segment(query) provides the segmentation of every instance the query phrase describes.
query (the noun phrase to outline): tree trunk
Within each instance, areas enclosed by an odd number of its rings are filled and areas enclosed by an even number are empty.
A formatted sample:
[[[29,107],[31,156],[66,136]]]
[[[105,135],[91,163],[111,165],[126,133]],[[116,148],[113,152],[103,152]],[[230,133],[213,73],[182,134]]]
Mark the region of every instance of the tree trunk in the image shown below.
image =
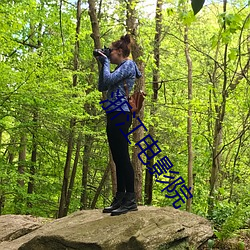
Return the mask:
[[[10,140],[10,146],[9,144],[7,151],[8,149],[8,155],[6,161],[7,159],[7,163],[11,165],[13,162],[15,156],[14,153],[14,149],[13,151],[14,146],[16,143],[16,142],[15,138],[11,135]]]
[[[0,217],[2,214],[2,209],[4,206],[5,197],[4,195],[4,191],[0,189]],[[2,128],[0,128],[0,150],[2,146]],[[3,178],[0,178],[0,186],[4,185],[3,184]]]
[[[112,195],[115,196],[117,189],[117,185],[116,172],[116,168],[115,164],[113,160],[112,154],[110,148],[109,151],[109,163],[111,171],[111,175],[112,189]]]
[[[66,201],[66,205],[63,214],[63,216],[66,216],[68,212],[69,207],[72,193],[74,185],[74,182],[76,174],[77,168],[80,152],[81,143],[82,139],[82,135],[80,131],[77,141],[76,150],[76,152],[74,162],[70,179],[69,187],[67,193]]]
[[[193,193],[193,162],[192,141],[192,107],[191,103],[192,99],[192,62],[189,51],[188,36],[188,28],[186,25],[185,27],[184,41],[185,43],[185,53],[188,69],[188,99],[189,103],[188,107],[187,128],[187,135],[188,155],[188,188],[192,187],[191,188],[191,193]],[[186,210],[191,213],[191,209],[192,199],[188,199],[186,205]]]
[[[76,33],[75,37],[76,41],[75,42],[74,59],[74,71],[77,71],[79,67],[79,50],[80,46],[79,37],[80,32],[81,18],[81,11],[82,13],[81,6],[81,0],[78,0],[77,3],[77,8],[76,25]],[[74,74],[73,77],[73,86],[74,88],[77,84],[77,79],[78,75],[76,74]]]
[[[20,146],[19,151],[18,168],[18,172],[20,175],[19,180],[18,178],[18,183],[22,188],[24,185],[24,181],[21,176],[23,173],[24,175],[25,169],[25,163],[24,163],[26,159],[26,141],[27,139],[25,135],[21,135]]]
[[[65,211],[67,210],[66,203],[68,190],[68,186],[70,175],[69,177],[71,161],[73,149],[74,137],[75,131],[74,133],[76,120],[75,118],[71,118],[70,125],[70,129],[68,141],[67,153],[65,165],[64,170],[64,176],[62,188],[61,193],[60,203],[59,207],[58,218],[65,216]],[[81,0],[77,0],[77,11],[76,32],[76,37],[74,55],[74,71],[77,71],[79,66],[79,45],[80,47],[79,40],[80,29],[81,17]],[[73,74],[73,86],[74,88],[77,84],[77,74]]]
[[[2,146],[2,134],[3,132],[1,126],[0,129],[0,150]]]
[[[211,216],[213,211],[214,204],[215,198],[215,191],[218,185],[218,176],[220,172],[221,168],[221,153],[223,124],[224,120],[226,105],[226,101],[229,93],[226,89],[234,90],[242,79],[246,76],[250,67],[250,58],[249,56],[244,68],[241,67],[241,71],[237,73],[237,65],[236,68],[235,73],[230,81],[231,83],[227,87],[228,77],[227,68],[227,64],[228,44],[226,43],[224,48],[223,71],[223,77],[224,75],[223,83],[223,87],[221,92],[222,94],[222,101],[219,105],[215,104],[215,108],[217,115],[215,122],[214,129],[213,152],[213,160],[211,172],[210,183],[210,193],[208,199],[208,215]],[[227,7],[227,0],[224,0],[223,8],[223,12],[226,13]],[[226,21],[224,17],[223,29],[225,32],[226,28]],[[219,102],[215,97],[215,103]],[[234,78],[237,74],[237,76],[234,80]],[[248,15],[247,19],[250,17]]]
[[[3,192],[2,191],[1,189],[0,191],[0,217],[2,214],[2,210],[4,207],[5,200],[5,196]]]
[[[156,113],[156,109],[154,104],[157,102],[158,94],[159,71],[160,63],[160,45],[161,41],[162,19],[162,11],[163,1],[161,0],[157,0],[156,9],[155,24],[156,22],[156,31],[154,41],[154,52],[155,66],[153,70],[153,86],[152,107],[150,111],[150,117],[154,116]],[[144,196],[145,205],[150,205],[152,202],[153,179],[153,175],[149,173],[150,172],[146,170],[145,177],[145,198]],[[155,133],[155,126],[150,125],[149,128],[149,133],[154,139]],[[154,163],[154,159],[152,159],[147,162],[148,164],[147,166],[152,168],[152,167]],[[152,156],[152,154],[151,150],[147,150],[147,155]],[[151,149],[154,151],[155,146]]]
[[[243,126],[242,135],[241,135],[237,150],[234,160],[234,164],[233,167],[231,180],[230,185],[230,189],[229,202],[231,202],[232,201],[234,184],[236,172],[236,163],[240,155],[240,151],[241,147],[244,142],[243,136],[247,130],[248,118],[249,120],[250,114],[250,108],[246,117],[243,121]],[[248,58],[248,60],[243,70],[242,75],[240,75],[236,78],[234,83],[233,85],[235,89],[236,85],[237,84],[238,84],[240,79],[242,79],[242,76],[243,74],[246,75],[249,69],[250,61],[250,36],[248,33],[247,37],[246,42],[247,40]],[[249,18],[249,14],[247,18]],[[231,88],[232,90],[232,87]]]
[[[91,22],[92,29],[92,33],[91,36],[94,42],[94,48],[96,49],[100,49],[101,47],[100,32],[98,18],[96,12],[95,0],[88,0],[89,8],[89,14]],[[113,196],[116,192],[116,169],[115,164],[113,161],[112,155],[109,147],[109,153],[111,164],[110,162],[111,172],[112,186],[112,190]],[[102,92],[102,100],[106,100],[107,98],[106,92]],[[99,6],[99,10],[98,15],[100,20],[100,16],[102,1],[100,1]],[[100,63],[98,63],[98,67],[99,71],[101,70],[101,66]],[[104,102],[104,106],[106,105]]]
[[[110,167],[110,161],[106,168],[104,172],[103,176],[99,185],[95,193],[95,195],[91,205],[91,209],[95,209],[96,203],[99,196],[101,192],[102,187],[103,187],[106,180],[108,176],[111,165]]]
[[[0,189],[0,217],[2,213],[2,209],[4,206],[4,199],[5,201],[4,191]],[[2,128],[0,128],[0,150],[2,146]],[[0,186],[4,185],[3,184],[3,178],[0,178]]]
[[[92,144],[93,140],[93,137],[89,135],[85,135],[85,142],[83,156],[82,176],[82,185],[81,200],[81,204],[80,209],[87,209],[88,206],[87,201],[87,187],[89,166],[89,161],[91,149]]]
[[[38,126],[38,118],[39,116],[38,109],[35,105],[33,112],[32,110],[33,115],[33,119],[32,138],[32,144],[31,161],[32,163],[29,169],[29,174],[30,172],[31,177],[29,177],[28,188],[27,192],[29,193],[27,194],[32,194],[34,190],[34,183],[35,167],[37,159],[37,138],[36,138]],[[42,32],[43,25],[43,21],[40,21],[38,27],[37,36],[38,34],[37,42],[37,46],[40,47],[42,43],[41,44],[41,39],[43,35]],[[35,33],[35,27],[33,23],[30,23],[30,43],[34,43],[35,39],[34,33],[35,35],[36,31]],[[40,2],[40,10],[44,10],[44,1],[42,0]],[[28,199],[27,204],[28,207],[32,207],[32,203]],[[39,83],[40,79],[39,74],[36,78]],[[37,55],[41,56],[41,51],[39,51]],[[38,65],[41,69],[41,65],[39,61]],[[34,100],[34,104],[36,104],[35,98]]]
[[[6,150],[7,155],[6,160],[6,164],[9,164],[11,166],[15,157],[15,152],[14,150],[16,142],[14,137],[11,134],[10,137],[10,141],[9,145]],[[5,192],[2,190],[0,190],[0,216],[2,213],[2,209],[4,208],[5,200]],[[6,172],[7,176],[10,172],[10,169],[12,168],[7,168]],[[2,182],[5,180],[1,179],[1,183]]]
[[[94,46],[96,49],[100,49],[101,47],[100,34],[98,18],[97,19],[96,10],[95,1],[93,0],[88,0],[89,8],[89,14],[91,22],[92,28],[92,32],[91,36],[94,41]]]
[[[32,194],[34,190],[34,177],[33,177],[35,174],[35,166],[37,159],[37,146],[36,135],[36,131],[38,119],[38,114],[37,110],[35,110],[33,116],[33,122],[34,126],[32,134],[32,147],[31,160],[32,164],[30,167],[30,173],[31,177],[29,177],[28,188],[28,194]],[[27,203],[28,207],[32,207],[32,203],[30,202]]]
[[[60,218],[64,216],[64,211],[66,207],[66,198],[67,194],[68,186],[70,176],[70,165],[72,154],[73,149],[74,145],[73,146],[74,140],[74,129],[75,123],[74,119],[71,119],[70,124],[70,129],[68,141],[67,151],[66,160],[64,168],[64,174],[63,183],[61,191],[61,195],[59,209],[57,217]]]
[[[138,1],[132,0],[127,0],[127,16],[126,23],[127,31],[132,37],[133,42],[131,47],[132,51],[133,60],[137,63],[138,67],[142,74],[142,77],[140,78],[135,86],[135,90],[141,90],[145,91],[145,81],[144,72],[145,66],[143,61],[141,58],[143,54],[143,50],[137,41],[138,39],[136,19],[136,13],[135,9]],[[135,189],[136,197],[139,204],[142,200],[142,163],[138,157],[138,155],[141,151],[139,147],[135,146],[133,148],[132,160],[132,164],[134,168],[135,174]],[[136,130],[133,134],[133,138],[134,142],[140,141],[143,137],[144,132],[144,128],[140,127],[140,128]],[[144,116],[144,104],[142,108],[137,116],[140,116],[141,121],[143,122]],[[133,129],[139,125],[139,123],[136,118],[133,121]]]
[[[26,169],[25,170],[26,153],[27,147],[26,142],[27,140],[26,135],[21,135],[20,142],[19,152],[18,163],[18,173],[19,173],[17,181],[19,187],[18,188],[16,192],[16,197],[15,195],[14,202],[15,206],[14,207],[15,214],[20,214],[23,212],[21,207],[20,205],[25,203],[25,201],[23,195],[23,188],[25,184],[24,180],[22,179],[22,175],[23,175]]]
[[[221,159],[221,155],[220,151],[222,143],[222,133],[224,117],[225,113],[226,102],[226,98],[227,76],[227,56],[228,44],[225,44],[224,53],[223,69],[224,73],[223,85],[222,94],[222,102],[219,108],[218,107],[216,108],[217,116],[215,122],[214,130],[213,151],[213,157],[211,173],[210,182],[210,190],[208,202],[208,214],[211,215],[213,210],[214,204],[214,198],[215,190],[217,187],[218,177],[220,169]],[[223,12],[226,13],[227,1],[228,0],[224,0],[223,3]],[[223,26],[224,32],[226,29],[226,21],[224,17],[224,28]]]

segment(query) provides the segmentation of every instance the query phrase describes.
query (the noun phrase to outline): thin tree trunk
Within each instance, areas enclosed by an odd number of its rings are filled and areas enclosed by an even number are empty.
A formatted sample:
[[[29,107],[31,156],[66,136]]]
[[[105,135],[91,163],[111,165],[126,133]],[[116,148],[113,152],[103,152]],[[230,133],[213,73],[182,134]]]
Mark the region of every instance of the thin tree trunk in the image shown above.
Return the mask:
[[[239,154],[242,144],[242,143],[244,132],[240,138],[240,139],[236,154],[234,158],[234,162],[232,174],[232,178],[230,182],[230,189],[229,202],[233,201],[232,200],[233,192],[235,177],[236,167],[236,163],[238,159]],[[248,119],[250,115],[250,108],[248,112],[248,113],[244,121],[243,122],[243,131],[246,131],[247,123]],[[247,46],[249,54],[250,55],[250,35],[247,36],[247,42],[248,40]],[[250,58],[250,56],[248,57]]]
[[[89,8],[89,14],[91,22],[92,28],[92,32],[91,36],[94,41],[94,46],[96,49],[100,49],[101,47],[100,34],[98,18],[97,19],[96,10],[95,1],[93,0],[88,0]]]
[[[142,74],[142,77],[138,81],[135,87],[135,91],[140,89],[145,91],[145,83],[144,72],[145,66],[143,61],[141,58],[143,54],[143,48],[139,45],[138,40],[137,28],[136,19],[136,13],[135,8],[136,10],[137,1],[133,0],[127,0],[127,17],[126,22],[127,32],[131,35],[133,40],[132,46],[132,52],[133,60],[137,63],[138,67]],[[142,200],[142,163],[138,157],[138,155],[141,151],[138,146],[134,146],[133,148],[132,161],[132,165],[134,169],[135,173],[135,189],[136,197],[139,204]],[[140,127],[140,128],[136,130],[133,134],[133,140],[136,142],[140,141],[143,137],[144,132],[144,128]],[[143,123],[144,116],[144,104],[139,114],[141,120]],[[141,124],[139,122],[136,118],[133,121],[133,129]]]
[[[26,169],[25,170],[26,153],[27,147],[26,142],[27,140],[26,135],[22,134],[20,140],[19,154],[18,159],[18,177],[17,182],[19,187],[18,188],[16,195],[14,199],[14,204],[15,204],[14,208],[15,214],[21,214],[22,212],[20,204],[26,203],[25,202],[23,196],[23,188],[25,183],[23,177],[21,176],[25,173]]]
[[[37,149],[36,132],[38,118],[38,114],[37,110],[35,110],[33,116],[33,121],[34,127],[32,135],[32,148],[31,159],[32,165],[31,165],[29,170],[31,177],[29,177],[28,188],[28,194],[32,194],[34,190],[34,177],[33,177],[35,174],[35,166],[37,159]],[[32,207],[32,203],[30,202],[27,203],[28,207]]]
[[[38,114],[37,110],[35,110],[33,112],[33,123],[32,140],[32,146],[31,161],[32,163],[30,167],[29,168],[29,174],[31,175],[29,178],[27,194],[32,194],[33,192],[34,184],[34,180],[33,176],[35,173],[36,156],[37,152],[37,145],[35,137],[36,130],[34,125],[37,123]],[[30,24],[30,34],[29,39],[31,44],[35,42],[34,41],[35,28],[32,22]],[[27,203],[27,207],[32,207],[32,203],[29,201],[29,197],[28,195]],[[34,48],[29,48],[30,52],[34,52]],[[34,108],[36,109],[36,107]]]
[[[1,127],[0,130],[0,150],[2,146],[2,134],[3,132]]]
[[[91,209],[94,209],[96,205],[96,203],[101,192],[102,188],[103,187],[106,180],[108,176],[111,165],[110,167],[110,161],[106,168],[104,172],[103,176],[99,185],[95,193],[95,195],[91,205]]]
[[[109,151],[109,163],[111,171],[111,175],[112,191],[112,195],[115,196],[117,189],[117,185],[116,172],[116,168],[115,164],[113,160],[112,154],[110,148]]]
[[[78,0],[77,3],[77,14],[76,19],[77,17],[76,24],[76,33],[75,37],[76,41],[75,42],[74,59],[74,70],[77,71],[79,67],[79,56],[80,58],[79,51],[80,45],[79,38],[81,23],[81,12],[82,12],[81,8],[81,4],[82,4],[81,0]],[[74,88],[77,84],[77,74],[74,74],[73,77],[73,86]]]
[[[5,201],[4,191],[0,189],[0,216],[2,213],[2,209],[4,206],[4,199]],[[3,132],[1,128],[0,129],[0,150],[2,146],[2,132]],[[1,178],[0,180],[0,184],[2,187],[3,183],[3,178]]]
[[[37,107],[34,107],[33,116],[33,120],[32,139],[32,146],[31,161],[32,163],[29,170],[30,175],[28,185],[28,191],[27,189],[28,194],[32,194],[34,190],[34,180],[35,172],[36,168],[35,167],[37,159],[37,145],[38,147],[37,140],[37,134],[39,113]],[[37,42],[37,46],[41,48],[41,39],[43,35],[42,36],[43,21],[40,21],[38,27],[37,36],[38,34]],[[35,37],[34,38],[35,31],[35,27],[31,22],[30,27],[30,41],[34,43]],[[40,2],[40,10],[44,10],[44,1],[42,0]],[[28,199],[27,205],[28,207],[32,207],[32,203]],[[38,76],[36,77],[38,82],[40,81],[40,77]],[[41,56],[41,51],[39,51],[37,55]],[[40,68],[41,66],[40,62],[39,61],[38,64]],[[34,98],[34,103],[36,103],[35,100]]]
[[[10,166],[13,162],[15,155],[14,156],[14,151],[13,149],[16,142],[15,138],[11,135],[10,140],[10,146],[8,146],[8,155],[6,161],[7,159],[8,164],[10,164]]]
[[[211,146],[212,150],[212,165],[210,181],[210,188],[211,190],[211,185],[212,183],[211,178],[214,178],[214,176],[212,177],[213,170],[213,166],[216,167],[214,163],[214,159],[213,154],[214,156],[215,133],[215,129],[216,123],[218,116],[219,110],[220,108],[218,103],[216,89],[218,89],[219,88],[218,79],[216,75],[217,74],[218,66],[216,62],[215,62],[214,61],[214,66],[213,73],[211,74],[209,74],[210,80],[211,81],[213,85],[213,90],[211,91],[210,89],[209,101],[210,109],[209,107],[208,118],[208,131],[211,131],[211,133],[213,136],[213,141]],[[217,115],[217,116],[214,127],[212,124],[212,95],[213,93],[214,103],[214,108]],[[216,61],[218,60],[218,57],[220,49],[220,41],[218,41],[216,49],[215,58]],[[212,208],[211,206],[213,201],[213,197],[212,196],[210,197],[209,195],[208,200],[208,207],[208,213],[210,213],[209,210],[213,209]]]
[[[25,170],[25,163],[24,163],[26,159],[26,141],[27,139],[25,135],[23,135],[21,136],[19,152],[18,167],[18,172],[20,175],[18,176],[20,176],[18,180],[18,184],[22,187],[24,186],[24,181],[21,176],[22,175],[24,174]]]
[[[208,214],[211,215],[213,210],[215,196],[214,198],[215,189],[217,188],[218,176],[220,170],[221,160],[221,155],[220,151],[222,143],[222,133],[224,117],[225,113],[226,101],[226,97],[227,75],[227,56],[228,44],[225,44],[224,53],[223,71],[224,71],[223,87],[222,92],[222,102],[219,109],[217,109],[217,116],[215,122],[214,130],[213,151],[213,158],[211,174],[210,181],[210,190],[208,202]],[[226,13],[227,8],[227,0],[223,0],[223,12]],[[224,17],[224,28],[223,26],[224,32],[226,29],[226,22]]]
[[[192,62],[189,51],[188,36],[188,28],[186,25],[185,27],[184,41],[185,43],[185,54],[188,67],[188,97],[189,103],[188,107],[187,128],[187,135],[188,155],[188,188],[192,187],[191,188],[191,193],[193,193],[193,162],[192,141],[192,108],[191,104],[192,98]],[[186,206],[186,210],[191,213],[191,208],[192,200],[191,198],[187,200]]]
[[[97,17],[96,10],[95,1],[93,0],[88,0],[89,8],[89,14],[91,22],[92,32],[91,36],[94,42],[94,48],[96,49],[100,49],[101,47],[100,32],[98,18],[99,16],[99,20],[100,18],[100,13],[101,9],[102,1],[100,1],[98,17]],[[112,155],[109,147],[109,153],[111,164],[110,163],[111,171],[112,186],[112,190],[113,196],[116,192],[116,171],[115,164],[113,161]],[[107,98],[106,92],[102,92],[102,100],[106,100]],[[98,68],[100,72],[101,69],[101,66],[99,62],[98,64]],[[104,102],[104,106],[106,105]]]
[[[71,199],[71,197],[74,185],[75,175],[76,177],[77,166],[79,158],[82,136],[81,131],[78,136],[76,148],[76,152],[74,161],[71,175],[70,180],[69,186],[67,191],[66,202],[65,207],[63,212],[63,216],[65,216],[67,215]],[[78,70],[79,66],[79,56],[80,58],[79,51],[80,46],[79,39],[80,30],[81,20],[81,1],[78,1],[77,4],[77,13],[76,32],[76,38],[74,56],[74,70]],[[77,84],[77,74],[74,74],[73,77],[73,86],[74,88]]]
[[[0,217],[2,214],[2,209],[4,208],[5,200],[5,196],[3,191],[1,189],[0,192]]]
[[[0,189],[0,217],[2,214],[2,208],[4,207],[5,197],[4,191]],[[1,127],[0,129],[0,150],[2,147],[2,135],[3,131]],[[1,178],[0,180],[0,184],[2,187],[3,183],[3,178]]]
[[[163,1],[161,0],[157,0],[156,9],[156,14],[155,18],[156,26],[156,31],[154,41],[154,52],[155,66],[153,70],[153,86],[152,107],[150,111],[150,117],[154,116],[156,112],[156,109],[154,104],[157,102],[158,95],[158,91],[159,85],[158,87],[159,78],[160,56],[161,31],[162,29],[162,11]],[[150,205],[152,202],[153,179],[153,175],[149,173],[150,172],[146,170],[145,177],[145,195],[144,200],[146,205]],[[149,128],[149,133],[154,139],[155,133],[155,126],[150,125]],[[148,163],[148,167],[152,168],[152,167],[154,163],[154,159],[152,159],[147,162]],[[152,156],[152,154],[151,150],[147,150],[147,155]],[[154,151],[155,146],[151,149]]]
[[[82,176],[82,184],[81,201],[81,205],[80,209],[87,209],[88,206],[87,201],[87,188],[88,178],[89,165],[89,161],[91,149],[92,144],[93,140],[93,137],[89,135],[85,135],[85,140],[83,156]]]
[[[65,216],[65,211],[67,210],[66,205],[67,195],[68,191],[68,187],[70,175],[70,168],[72,156],[75,131],[74,133],[76,120],[75,118],[71,118],[70,125],[70,129],[68,141],[67,153],[65,165],[64,170],[64,175],[62,188],[61,192],[60,205],[59,204],[58,218]],[[74,55],[74,71],[77,71],[79,66],[79,37],[80,31],[81,11],[81,0],[77,0],[77,12],[76,33],[76,37]],[[77,84],[77,74],[73,74],[73,86],[74,88]],[[74,94],[73,97],[75,97]]]
[[[60,218],[64,216],[64,211],[66,204],[66,199],[68,187],[69,180],[70,176],[69,177],[70,171],[70,165],[72,154],[73,149],[74,145],[73,146],[74,140],[74,129],[75,123],[74,119],[71,119],[70,124],[70,129],[68,142],[67,151],[66,160],[64,168],[64,172],[63,183],[61,191],[61,195],[59,209],[57,217]]]
[[[72,192],[73,190],[74,184],[77,168],[80,152],[82,137],[82,135],[80,131],[77,141],[76,150],[74,162],[71,175],[70,180],[69,186],[66,199],[66,205],[64,211],[63,216],[66,216],[68,212],[69,207],[71,199]]]
[[[33,176],[35,175],[35,166],[37,159],[37,144],[36,137],[33,133],[32,142],[32,152],[31,159],[32,165],[30,167],[30,175],[31,173],[32,177],[29,177],[28,188],[28,193],[31,194],[33,193],[34,189],[34,178]],[[31,204],[30,204],[31,206],[33,205]]]

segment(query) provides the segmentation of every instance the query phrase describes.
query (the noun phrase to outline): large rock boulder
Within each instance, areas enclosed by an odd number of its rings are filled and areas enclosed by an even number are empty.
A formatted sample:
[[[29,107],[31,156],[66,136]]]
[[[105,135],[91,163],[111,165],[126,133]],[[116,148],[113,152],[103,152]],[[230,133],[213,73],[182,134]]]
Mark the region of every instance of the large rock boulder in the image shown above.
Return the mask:
[[[0,243],[4,241],[11,241],[29,233],[37,229],[43,225],[45,223],[49,221],[49,220],[44,218],[34,217],[30,215],[4,215],[0,216]]]
[[[192,248],[196,249],[214,234],[209,221],[199,216],[169,207],[160,208],[149,206],[139,206],[137,211],[117,216],[112,216],[102,213],[102,209],[86,210],[76,212],[66,217],[58,219],[39,227],[39,228],[13,240],[9,237],[5,238],[0,244],[0,250],[74,250],[78,249],[85,250],[153,250],[174,249],[179,250]],[[0,226],[1,224],[1,215],[0,217]]]

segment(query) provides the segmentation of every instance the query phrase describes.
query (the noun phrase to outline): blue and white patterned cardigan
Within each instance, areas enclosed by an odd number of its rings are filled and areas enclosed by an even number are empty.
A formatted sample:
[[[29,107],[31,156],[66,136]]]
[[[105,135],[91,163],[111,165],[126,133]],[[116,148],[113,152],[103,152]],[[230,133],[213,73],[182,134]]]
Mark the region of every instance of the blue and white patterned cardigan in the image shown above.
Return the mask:
[[[126,99],[126,93],[124,87],[124,83],[125,79],[128,87],[129,93],[130,93],[133,87],[136,78],[140,78],[142,75],[138,68],[136,64],[133,60],[125,60],[119,65],[116,68],[113,72],[110,72],[110,60],[107,58],[105,58],[102,67],[100,71],[98,86],[98,91],[107,91],[107,100],[106,107],[111,104],[109,100],[116,103],[106,109],[106,112],[111,110],[118,111],[124,110],[125,111],[130,111],[128,105],[124,102],[128,99]],[[122,95],[124,97],[117,98],[117,89],[120,96]],[[116,107],[123,103],[125,103],[120,107]],[[113,91],[113,96],[112,94]]]

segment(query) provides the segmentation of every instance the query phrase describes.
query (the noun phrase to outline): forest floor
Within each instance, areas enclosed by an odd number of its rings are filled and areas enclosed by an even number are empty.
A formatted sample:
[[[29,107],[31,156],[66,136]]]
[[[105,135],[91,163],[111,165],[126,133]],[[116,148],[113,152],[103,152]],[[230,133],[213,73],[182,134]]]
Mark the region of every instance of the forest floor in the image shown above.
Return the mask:
[[[228,239],[223,241],[216,239],[214,239],[215,243],[214,248],[213,246],[212,250],[250,250],[250,231],[246,231],[248,232],[242,232],[236,237]],[[203,250],[209,250],[207,244],[198,249]],[[243,243],[245,244],[242,244]]]

